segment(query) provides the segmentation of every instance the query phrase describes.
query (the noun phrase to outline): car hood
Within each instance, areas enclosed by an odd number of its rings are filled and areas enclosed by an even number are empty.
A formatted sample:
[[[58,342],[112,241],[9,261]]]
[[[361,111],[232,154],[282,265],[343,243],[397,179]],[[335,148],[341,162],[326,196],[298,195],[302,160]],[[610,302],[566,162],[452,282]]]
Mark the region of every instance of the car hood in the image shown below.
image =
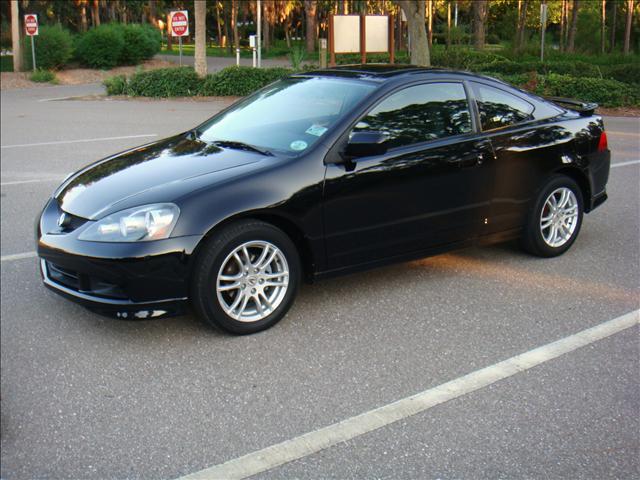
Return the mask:
[[[54,195],[63,211],[88,219],[97,219],[115,211],[157,201],[169,202],[200,186],[236,175],[240,167],[257,163],[268,157],[251,151],[225,149],[195,139],[189,134],[183,134],[120,153],[95,163],[73,174],[60,186]],[[202,178],[214,174],[215,178]]]

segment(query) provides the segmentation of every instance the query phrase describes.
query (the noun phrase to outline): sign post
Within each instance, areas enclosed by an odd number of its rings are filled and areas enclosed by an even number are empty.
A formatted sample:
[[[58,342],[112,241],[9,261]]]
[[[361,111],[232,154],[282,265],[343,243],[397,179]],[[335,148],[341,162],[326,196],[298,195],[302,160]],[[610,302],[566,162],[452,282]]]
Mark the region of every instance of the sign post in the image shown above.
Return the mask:
[[[170,18],[168,23],[171,25],[171,35],[179,38],[179,56],[180,66],[182,66],[182,37],[189,35],[188,10],[182,10],[180,11],[176,11],[170,12]]]
[[[36,62],[35,49],[34,36],[38,35],[39,31],[38,20],[37,15],[33,14],[28,14],[24,16],[25,28],[25,33],[31,37],[32,60],[34,73],[36,70]]]
[[[256,68],[257,64],[256,45],[256,35],[250,35],[249,38],[249,44],[252,49],[253,64],[253,68]]]

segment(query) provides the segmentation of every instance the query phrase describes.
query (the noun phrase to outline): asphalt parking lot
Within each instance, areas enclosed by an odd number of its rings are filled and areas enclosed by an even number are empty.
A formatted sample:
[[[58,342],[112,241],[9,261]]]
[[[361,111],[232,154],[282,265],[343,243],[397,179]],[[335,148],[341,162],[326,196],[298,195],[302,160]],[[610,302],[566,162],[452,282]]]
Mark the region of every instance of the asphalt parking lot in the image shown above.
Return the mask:
[[[53,478],[176,478],[228,462],[260,478],[632,478],[640,477],[640,361],[638,314],[630,316],[632,323],[589,341],[476,389],[468,389],[418,413],[338,441],[330,438],[348,418],[360,426],[377,415],[367,413],[422,392],[431,399],[436,387],[466,375],[609,322],[640,308],[640,118],[604,118],[614,161],[609,183],[609,201],[586,217],[579,237],[569,253],[548,261],[526,256],[513,244],[474,248],[304,286],[291,312],[275,328],[249,337],[233,337],[217,332],[193,316],[131,322],[99,317],[49,292],[41,285],[34,250],[33,226],[38,213],[59,182],[71,171],[111,153],[193,127],[223,106],[223,102],[70,100],[61,98],[99,93],[97,85],[1,92],[1,398],[0,423],[2,479]],[[295,438],[311,432],[326,449]],[[278,455],[294,451],[292,461],[279,465]],[[251,457],[252,453],[290,440],[287,444]],[[219,475],[226,470],[204,470],[202,477]]]

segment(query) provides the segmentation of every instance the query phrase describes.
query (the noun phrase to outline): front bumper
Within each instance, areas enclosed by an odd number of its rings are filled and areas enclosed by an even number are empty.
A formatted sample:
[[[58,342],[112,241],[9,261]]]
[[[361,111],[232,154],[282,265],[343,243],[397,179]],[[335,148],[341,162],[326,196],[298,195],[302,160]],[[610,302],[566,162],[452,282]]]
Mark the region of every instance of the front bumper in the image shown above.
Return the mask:
[[[81,241],[76,238],[86,226],[80,225],[76,230],[64,232],[57,228],[55,221],[60,212],[56,203],[53,199],[45,208],[37,226],[37,250],[43,282],[47,288],[98,313],[121,318],[150,318],[183,313],[187,305],[189,290],[189,276],[193,254],[201,236],[188,236],[148,242],[115,243]]]

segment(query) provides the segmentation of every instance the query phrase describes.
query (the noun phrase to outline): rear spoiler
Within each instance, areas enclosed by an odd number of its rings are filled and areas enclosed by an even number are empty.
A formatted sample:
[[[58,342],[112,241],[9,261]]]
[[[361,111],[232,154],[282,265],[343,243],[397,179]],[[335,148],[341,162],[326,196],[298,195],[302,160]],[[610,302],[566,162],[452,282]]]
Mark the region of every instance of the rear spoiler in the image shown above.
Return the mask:
[[[559,97],[544,97],[545,99],[560,105],[561,106],[565,106],[572,110],[576,111],[582,116],[590,116],[594,114],[595,109],[599,106],[597,103],[589,102],[584,102],[577,100]]]

